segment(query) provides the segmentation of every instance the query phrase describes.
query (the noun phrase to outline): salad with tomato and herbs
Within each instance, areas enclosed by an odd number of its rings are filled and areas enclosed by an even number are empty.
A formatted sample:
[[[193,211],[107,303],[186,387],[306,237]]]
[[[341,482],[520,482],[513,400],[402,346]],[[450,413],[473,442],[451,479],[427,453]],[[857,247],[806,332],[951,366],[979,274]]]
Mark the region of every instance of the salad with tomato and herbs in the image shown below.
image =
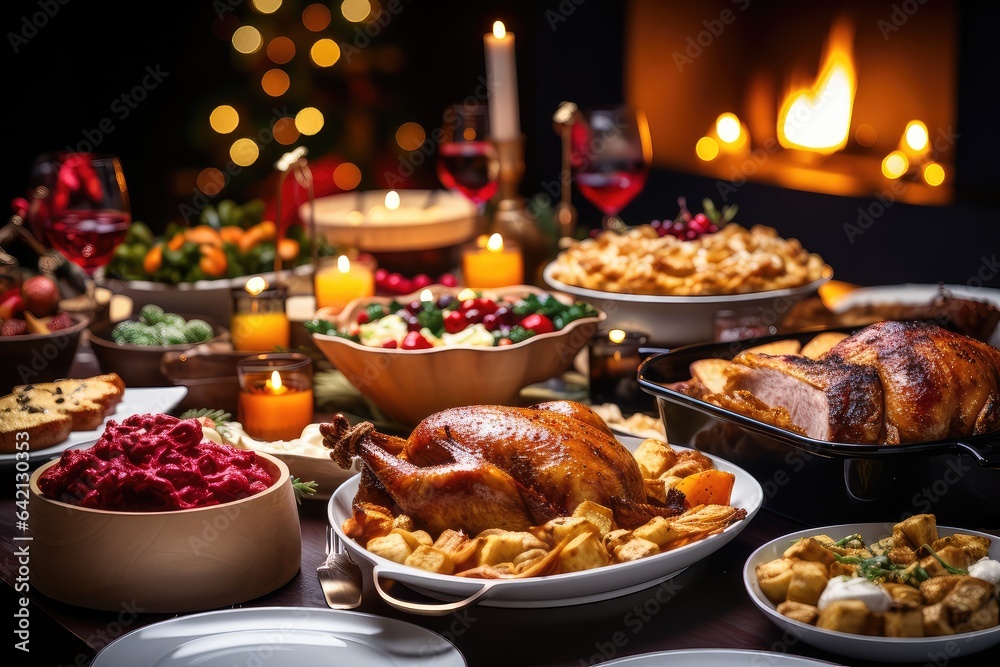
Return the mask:
[[[342,337],[366,346],[394,349],[415,350],[445,346],[464,345],[490,347],[510,345],[522,342],[534,336],[561,330],[575,320],[599,316],[599,311],[589,303],[578,301],[567,304],[549,292],[529,293],[523,296],[490,297],[478,292],[457,295],[445,294],[432,299],[417,299],[404,303],[395,299],[387,303],[373,302],[366,306],[346,328],[338,328],[336,323],[323,319],[315,319],[304,323],[309,332]]]

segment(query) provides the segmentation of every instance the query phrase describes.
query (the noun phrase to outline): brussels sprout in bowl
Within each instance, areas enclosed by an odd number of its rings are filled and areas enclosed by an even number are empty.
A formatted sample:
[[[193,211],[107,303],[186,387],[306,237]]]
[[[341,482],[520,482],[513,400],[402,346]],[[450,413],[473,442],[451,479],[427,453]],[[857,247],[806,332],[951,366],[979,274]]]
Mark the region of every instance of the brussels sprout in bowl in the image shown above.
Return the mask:
[[[117,372],[131,387],[168,386],[173,384],[161,371],[161,359],[166,352],[182,351],[207,342],[229,342],[229,331],[213,319],[200,315],[166,312],[161,307],[149,304],[145,306],[132,318],[115,322],[107,320],[90,327],[88,339],[103,372]]]

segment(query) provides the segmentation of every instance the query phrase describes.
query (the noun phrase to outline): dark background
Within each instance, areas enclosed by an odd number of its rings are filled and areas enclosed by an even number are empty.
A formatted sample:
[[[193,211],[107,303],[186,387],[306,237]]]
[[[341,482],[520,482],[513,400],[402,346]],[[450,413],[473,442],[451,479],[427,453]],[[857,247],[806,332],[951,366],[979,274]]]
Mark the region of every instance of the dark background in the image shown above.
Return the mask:
[[[157,228],[177,215],[177,206],[192,199],[190,176],[208,165],[224,167],[226,143],[205,130],[208,113],[215,105],[237,99],[252,100],[263,123],[277,103],[262,97],[257,76],[240,69],[229,44],[212,34],[221,6],[242,19],[253,18],[248,2],[206,2],[188,5],[42,0],[5,6],[3,52],[5,157],[1,196],[7,201],[27,193],[31,162],[40,152],[77,144],[109,117],[116,129],[101,137],[100,150],[120,154],[129,181],[134,216]],[[521,117],[526,141],[526,170],[521,194],[531,196],[559,177],[559,145],[550,116],[563,99],[582,105],[622,101],[624,28],[628,2],[605,1],[472,2],[401,0],[401,9],[372,41],[373,46],[394,46],[401,62],[395,70],[345,74],[335,71],[296,98],[323,100],[328,132],[303,140],[312,155],[347,155],[361,164],[365,177],[361,187],[382,187],[377,175],[399,158],[391,143],[392,130],[405,120],[417,121],[429,131],[438,125],[445,105],[471,95],[485,71],[482,36],[499,17],[516,36]],[[854,244],[842,230],[875,200],[809,193],[750,183],[738,189],[739,222],[768,224],[825,257],[841,280],[869,285],[902,282],[1000,285],[1000,268],[995,260],[1000,244],[1000,182],[995,157],[1000,155],[995,98],[1000,60],[994,48],[1000,13],[993,3],[958,2],[959,86],[954,204],[946,206],[917,206],[894,202]],[[645,189],[622,214],[632,224],[676,216],[679,195],[694,203],[717,195],[717,183],[711,179],[656,168]],[[241,171],[218,197],[241,200],[267,191],[270,166],[283,149],[272,144],[254,166]],[[113,100],[142,81],[147,66],[170,73],[125,119],[117,118]],[[338,114],[368,114],[375,142],[367,156],[352,155],[352,126]],[[14,54],[10,35],[26,34],[25,22],[45,8],[59,8]],[[333,2],[332,36],[342,42],[351,40],[353,26],[339,17],[339,2]],[[599,213],[574,191],[573,198],[584,226],[597,227]],[[425,165],[413,177],[414,187],[438,187],[432,170]],[[770,3],[760,0],[747,11],[767,11]],[[286,7],[307,5],[286,0]]]

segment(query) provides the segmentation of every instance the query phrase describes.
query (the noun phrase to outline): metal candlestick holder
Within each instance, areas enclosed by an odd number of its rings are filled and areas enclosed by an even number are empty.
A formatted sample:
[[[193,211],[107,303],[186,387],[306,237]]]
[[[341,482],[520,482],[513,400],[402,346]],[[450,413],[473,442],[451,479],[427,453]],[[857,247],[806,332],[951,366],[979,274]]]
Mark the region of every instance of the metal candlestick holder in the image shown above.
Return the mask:
[[[523,135],[517,139],[495,141],[498,153],[499,168],[498,179],[498,198],[492,226],[494,231],[499,233],[506,239],[513,240],[522,248],[526,283],[537,283],[540,279],[538,273],[549,258],[549,250],[547,240],[539,229],[535,220],[527,209],[525,200],[519,192],[525,169],[524,160],[524,139]]]

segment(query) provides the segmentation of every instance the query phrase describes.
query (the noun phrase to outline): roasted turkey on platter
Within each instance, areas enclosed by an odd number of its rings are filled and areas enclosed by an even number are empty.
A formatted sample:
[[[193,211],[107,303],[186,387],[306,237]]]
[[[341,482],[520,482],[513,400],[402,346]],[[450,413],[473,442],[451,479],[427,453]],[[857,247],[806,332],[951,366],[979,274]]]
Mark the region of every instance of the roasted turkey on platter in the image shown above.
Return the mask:
[[[480,405],[453,408],[431,415],[416,426],[407,439],[379,433],[369,421],[352,426],[342,414],[319,427],[333,460],[346,470],[356,456],[363,462],[359,489],[353,502],[356,516],[363,524],[366,507],[389,508],[393,514],[406,514],[434,534],[450,529],[474,535],[488,529],[523,530],[561,516],[568,516],[586,500],[611,508],[617,524],[624,528],[635,528],[655,516],[673,517],[683,512],[684,494],[671,490],[662,504],[647,498],[642,471],[632,453],[616,439],[604,421],[586,405],[570,401],[551,401],[527,407]],[[366,528],[362,525],[355,525],[357,538]]]
[[[696,378],[668,386],[672,389],[810,438],[834,442],[870,444],[903,444],[983,434],[1000,430],[1000,350],[979,340],[921,321],[882,321],[868,326],[840,340],[815,358],[804,354],[771,354],[751,349],[739,353],[729,362],[717,360],[722,366],[710,387]]]

